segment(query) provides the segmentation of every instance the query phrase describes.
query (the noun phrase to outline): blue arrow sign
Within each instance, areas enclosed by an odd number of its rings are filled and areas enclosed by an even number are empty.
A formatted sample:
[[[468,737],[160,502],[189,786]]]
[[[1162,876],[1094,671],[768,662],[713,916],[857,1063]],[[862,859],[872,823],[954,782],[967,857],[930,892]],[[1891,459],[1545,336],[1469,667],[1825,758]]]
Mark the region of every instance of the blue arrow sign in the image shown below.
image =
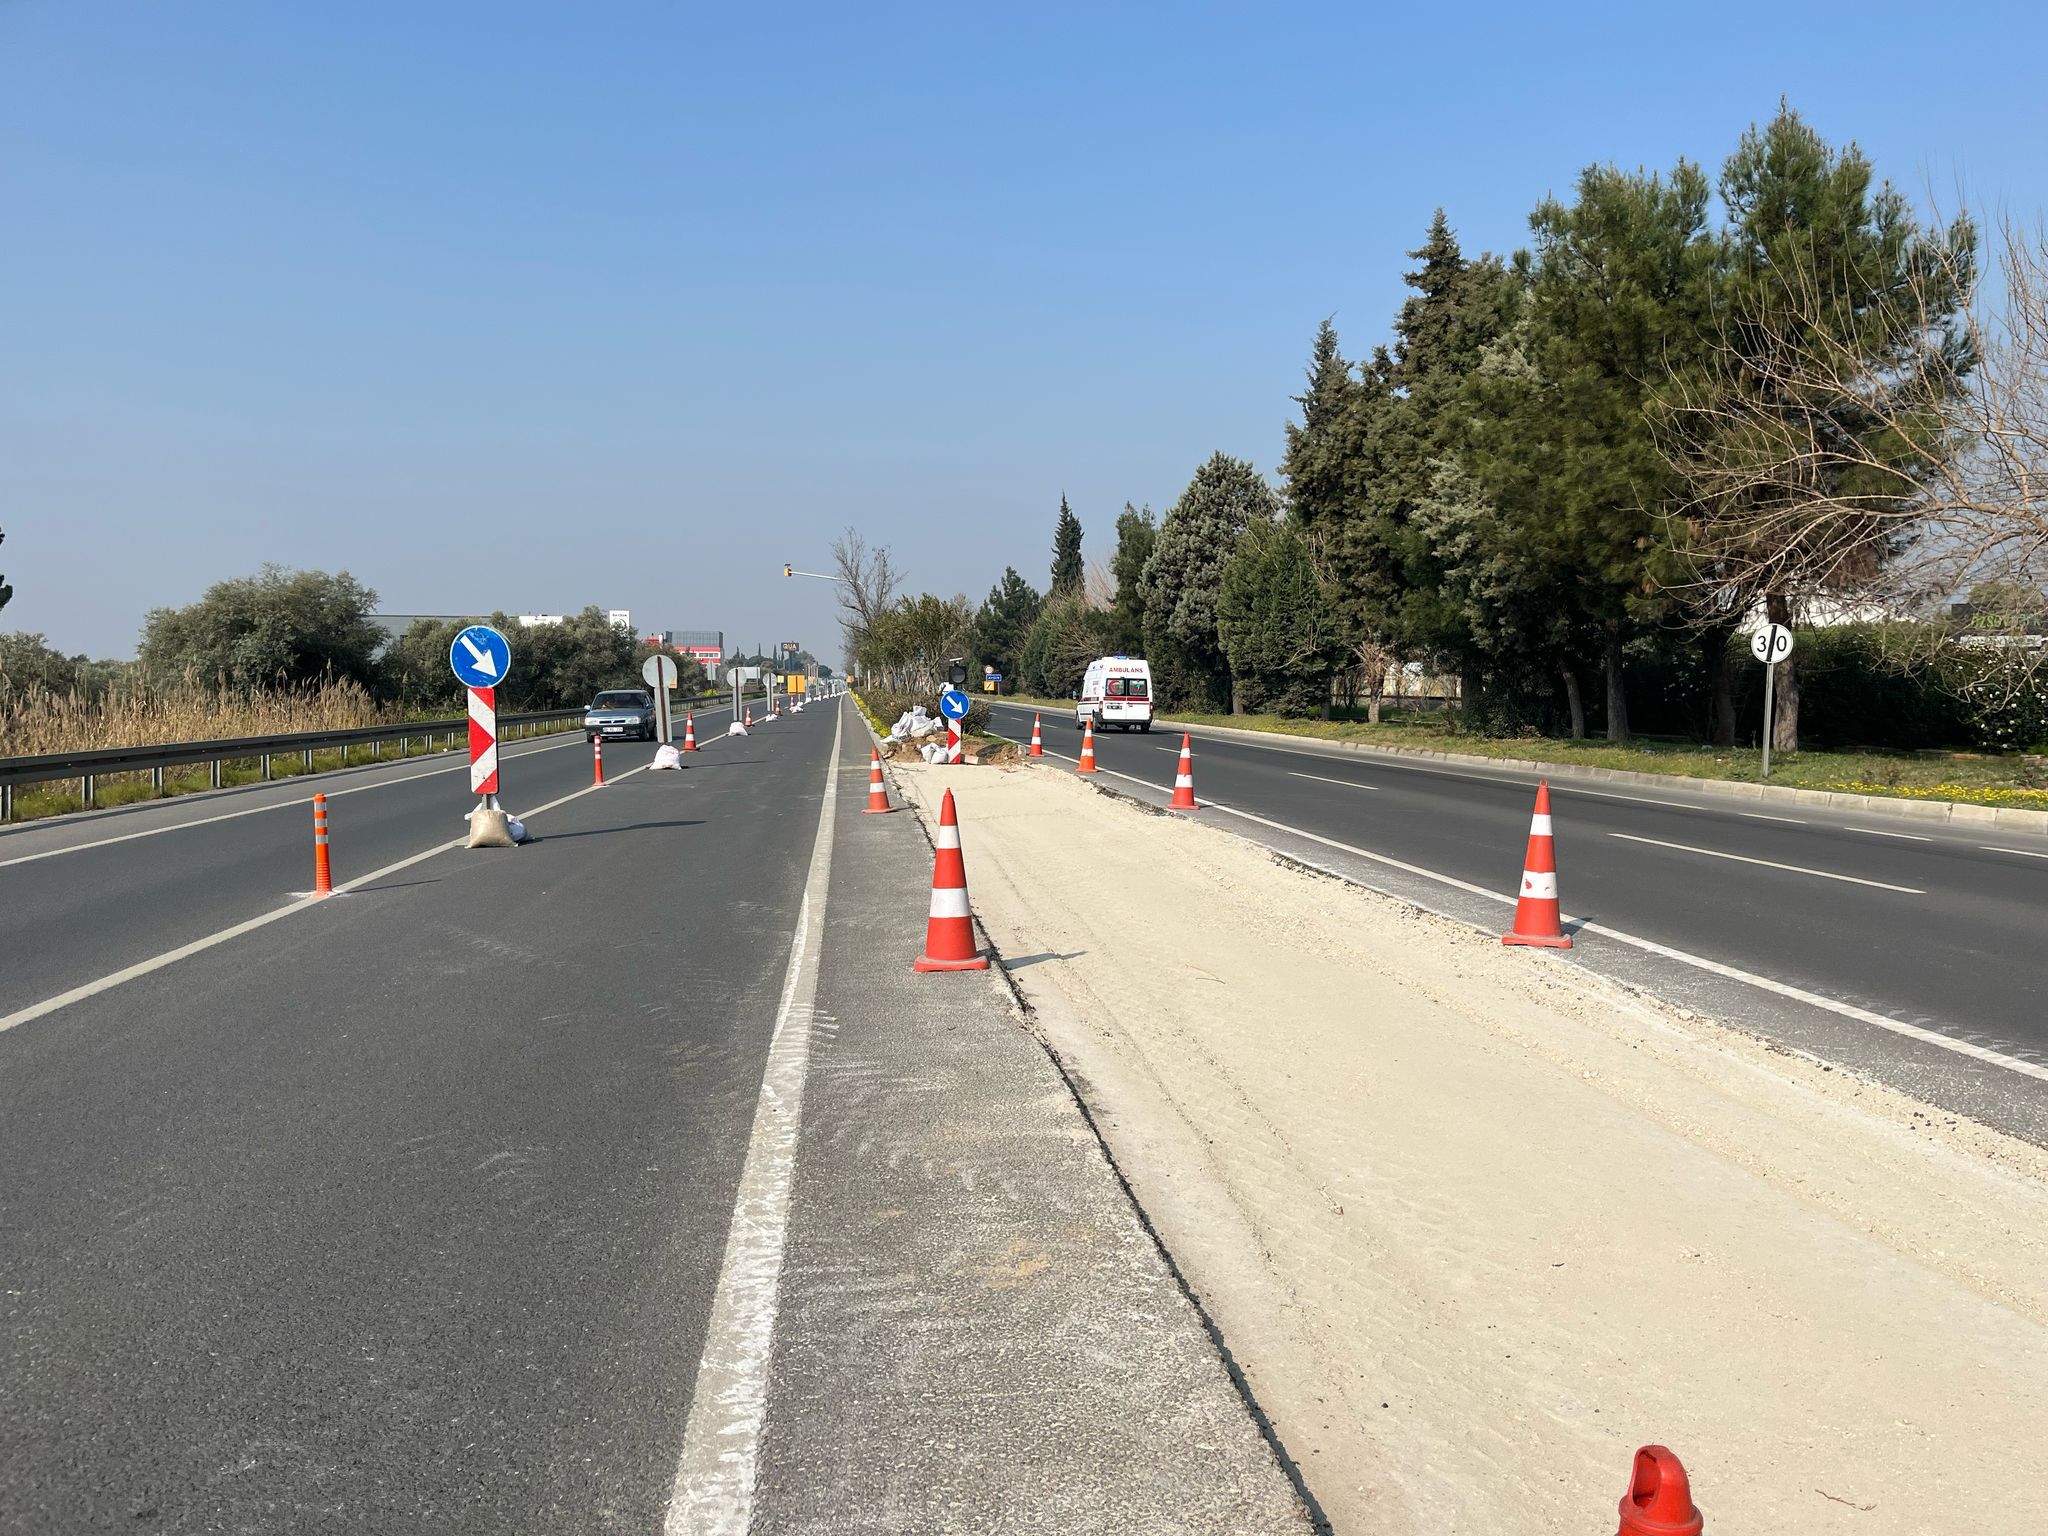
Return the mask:
[[[488,626],[474,625],[459,632],[451,643],[450,662],[455,676],[465,685],[475,687],[495,687],[508,674],[510,662],[510,647],[504,636]]]
[[[968,696],[957,688],[947,688],[940,696],[939,702],[941,713],[948,719],[956,722],[964,719],[970,707]]]

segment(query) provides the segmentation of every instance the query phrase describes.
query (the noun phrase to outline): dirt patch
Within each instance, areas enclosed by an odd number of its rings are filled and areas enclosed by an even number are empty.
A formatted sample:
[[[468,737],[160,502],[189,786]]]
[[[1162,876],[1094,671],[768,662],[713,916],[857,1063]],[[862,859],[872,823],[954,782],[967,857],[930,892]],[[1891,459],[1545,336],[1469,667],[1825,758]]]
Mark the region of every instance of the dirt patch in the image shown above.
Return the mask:
[[[1558,957],[1519,951],[1391,900],[1279,864],[1253,845],[1187,818],[1150,816],[1041,765],[983,775],[914,764],[897,773],[913,800],[955,788],[974,908],[1007,960],[1044,1036],[1080,1083],[1127,1176],[1338,1530],[1375,1533],[1499,1530],[1579,1533],[1610,1520],[1636,1445],[1663,1440],[1686,1460],[1710,1531],[2035,1533],[2048,1523],[2048,1494],[2011,1465],[2048,1436],[2048,1154],[1879,1087],[1623,992]]]

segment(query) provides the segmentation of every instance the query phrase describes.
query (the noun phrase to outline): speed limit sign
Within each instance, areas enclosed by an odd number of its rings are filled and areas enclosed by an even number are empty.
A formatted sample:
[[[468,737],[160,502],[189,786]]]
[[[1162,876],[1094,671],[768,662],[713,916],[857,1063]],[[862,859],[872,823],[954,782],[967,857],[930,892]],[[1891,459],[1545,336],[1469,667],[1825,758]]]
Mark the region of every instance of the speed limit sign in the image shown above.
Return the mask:
[[[1768,666],[1784,660],[1792,653],[1794,642],[1793,632],[1786,626],[1770,622],[1758,630],[1751,637],[1751,649],[1755,658]]]

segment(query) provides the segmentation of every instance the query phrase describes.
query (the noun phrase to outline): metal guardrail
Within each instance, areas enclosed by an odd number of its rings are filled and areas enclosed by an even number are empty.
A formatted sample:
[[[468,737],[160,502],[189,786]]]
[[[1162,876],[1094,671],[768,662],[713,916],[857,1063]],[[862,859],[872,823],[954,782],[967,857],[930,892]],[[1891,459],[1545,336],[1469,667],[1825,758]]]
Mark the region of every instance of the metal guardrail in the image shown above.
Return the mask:
[[[304,732],[0,758],[0,821],[13,820],[15,791],[19,786],[78,780],[86,808],[96,805],[96,780],[117,773],[149,771],[155,792],[162,793],[167,769],[203,764],[210,765],[210,788],[222,788],[222,764],[234,761],[260,761],[264,780],[272,779],[272,759],[299,753],[310,770],[315,752],[340,749],[342,766],[348,766],[351,748],[368,748],[372,760],[383,758],[385,745],[396,742],[400,759],[406,757],[411,743],[446,736],[448,747],[468,734],[467,716],[447,720],[414,721],[325,732]],[[533,734],[533,727],[582,718],[582,707],[498,716],[501,741]]]

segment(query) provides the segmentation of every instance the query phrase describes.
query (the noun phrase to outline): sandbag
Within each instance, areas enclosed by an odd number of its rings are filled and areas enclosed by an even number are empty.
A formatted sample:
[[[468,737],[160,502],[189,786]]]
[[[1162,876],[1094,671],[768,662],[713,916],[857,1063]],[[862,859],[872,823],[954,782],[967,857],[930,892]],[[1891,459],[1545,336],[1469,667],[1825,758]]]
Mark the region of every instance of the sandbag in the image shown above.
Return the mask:
[[[516,846],[510,828],[510,819],[504,810],[480,806],[469,814],[470,829],[467,841],[467,848],[495,848]]]
[[[656,752],[651,768],[655,770],[677,770],[681,769],[680,752],[673,744],[664,743]]]

